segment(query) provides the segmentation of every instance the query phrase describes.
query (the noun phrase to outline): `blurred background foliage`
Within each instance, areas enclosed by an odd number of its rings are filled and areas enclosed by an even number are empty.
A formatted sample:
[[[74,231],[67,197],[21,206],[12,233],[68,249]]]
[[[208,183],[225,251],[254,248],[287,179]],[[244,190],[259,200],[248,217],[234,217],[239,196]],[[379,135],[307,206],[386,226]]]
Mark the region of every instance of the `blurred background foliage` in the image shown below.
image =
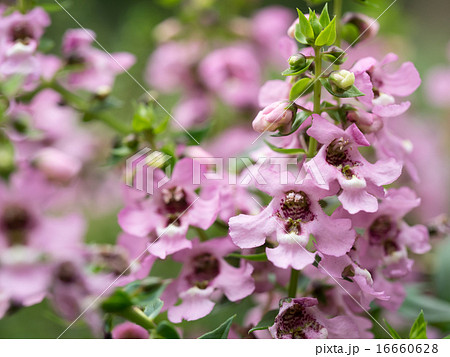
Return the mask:
[[[236,16],[250,16],[257,10],[266,6],[279,5],[295,10],[296,6],[305,11],[308,4],[303,0],[219,0],[62,0],[61,3],[82,26],[96,32],[98,41],[108,52],[127,51],[136,55],[137,62],[128,72],[146,87],[143,77],[148,58],[157,45],[153,30],[157,24],[170,17],[176,17],[183,13],[183,21],[195,31],[202,31],[204,36],[209,36],[220,44],[225,34],[221,32],[220,24]],[[414,62],[423,79],[433,66],[449,64],[446,55],[450,37],[450,22],[447,17],[450,12],[450,0],[398,0],[379,19],[380,33],[403,58]],[[407,321],[413,321],[422,307],[429,324],[445,331],[450,331],[450,287],[448,276],[450,272],[450,242],[448,238],[427,255],[425,265],[430,278],[430,284],[411,287],[401,312]],[[24,309],[0,321],[0,338],[56,338],[69,324],[53,313],[48,302],[44,301],[37,305]],[[41,0],[42,4],[51,12],[52,24],[45,34],[44,46],[48,47],[49,52],[59,53],[62,36],[67,29],[78,27],[77,23],[52,0]],[[122,101],[122,107],[116,110],[118,118],[125,121],[131,121],[135,101],[143,95],[143,90],[124,73],[116,82],[113,94]],[[91,219],[86,241],[94,243],[113,243],[119,231],[115,215]],[[208,316],[189,325],[189,335],[199,335],[196,330],[200,325],[214,327],[237,312],[239,321],[239,311],[245,311],[252,306],[248,298],[240,303],[222,307]],[[450,113],[430,106],[427,102],[423,85],[414,97],[413,111],[421,116],[423,120],[440,120],[444,129],[448,134]],[[362,6],[351,0],[344,0],[344,11],[363,12],[376,18],[391,4],[393,0],[374,0],[378,6]],[[205,24],[198,23],[196,15],[189,12],[189,3],[195,3],[199,6],[211,6],[213,16],[219,25],[205,30]],[[64,338],[91,338],[90,331],[81,320],[75,324],[65,333]],[[157,263],[152,274],[166,275],[168,266],[159,267]],[[165,97],[160,99],[163,105],[170,108],[176,99]],[[374,327],[376,337],[387,337],[381,329]],[[380,311],[375,309],[376,318],[381,321]],[[249,126],[253,117],[248,117]]]

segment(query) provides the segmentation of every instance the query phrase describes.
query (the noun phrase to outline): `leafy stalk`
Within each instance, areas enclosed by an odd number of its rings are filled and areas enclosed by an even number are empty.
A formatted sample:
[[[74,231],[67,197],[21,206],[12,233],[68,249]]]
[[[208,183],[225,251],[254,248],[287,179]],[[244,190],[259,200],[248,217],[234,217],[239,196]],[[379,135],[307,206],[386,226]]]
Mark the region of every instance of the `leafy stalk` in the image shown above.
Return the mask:
[[[288,296],[294,298],[296,297],[299,274],[299,271],[295,269],[292,269],[290,279],[288,291]]]
[[[315,68],[314,91],[314,105],[313,112],[316,114],[320,114],[321,108],[321,87],[322,85],[320,79],[322,69],[321,63],[322,65],[321,52],[321,48],[314,45],[314,50],[315,56],[314,60]],[[316,154],[317,146],[317,142],[315,138],[310,137],[309,146],[307,155],[309,159]]]

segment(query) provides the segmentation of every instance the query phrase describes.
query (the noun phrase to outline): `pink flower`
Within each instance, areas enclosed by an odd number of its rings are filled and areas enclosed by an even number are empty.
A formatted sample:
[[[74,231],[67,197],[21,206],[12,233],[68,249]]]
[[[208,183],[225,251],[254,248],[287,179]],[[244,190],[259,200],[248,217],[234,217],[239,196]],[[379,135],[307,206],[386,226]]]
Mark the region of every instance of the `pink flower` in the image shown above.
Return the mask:
[[[324,272],[324,275],[331,275],[334,279],[338,280],[340,285],[349,293],[353,296],[359,297],[360,303],[367,309],[369,309],[369,303],[374,299],[385,301],[391,297],[383,291],[379,291],[374,288],[374,281],[370,272],[352,259],[349,255],[355,255],[355,251],[351,251],[349,254],[341,257],[335,257],[322,255],[319,267],[318,268]],[[359,259],[360,263],[364,264],[364,260]],[[335,280],[331,281],[330,282],[335,283]]]
[[[289,172],[284,173],[287,177],[287,184],[280,184],[281,173],[271,170],[266,170],[263,174],[266,184],[257,186],[262,190],[274,198],[260,214],[252,216],[242,214],[229,220],[230,234],[235,244],[241,248],[251,248],[261,246],[266,242],[266,237],[278,244],[275,248],[266,248],[267,257],[276,267],[301,269],[314,262],[314,254],[306,249],[310,239],[310,233],[315,237],[314,245],[317,250],[326,254],[337,256],[343,255],[351,249],[355,238],[355,233],[351,228],[350,220],[336,219],[325,214],[319,204],[319,200],[331,194],[327,191],[319,188],[313,181],[309,179],[300,184],[296,183],[296,178]]]
[[[179,102],[175,108],[173,113],[174,117],[179,123],[173,124],[177,126],[180,124],[184,127],[188,128],[200,125],[206,122],[210,116],[212,112],[213,106],[211,99],[204,93],[200,92],[194,92],[196,93],[191,93],[185,97]]]
[[[79,173],[81,168],[81,163],[77,159],[66,154],[56,149],[48,147],[41,150],[37,153],[33,159],[33,163],[38,170],[44,173],[44,174],[49,180],[61,183],[67,183]]]
[[[5,17],[0,17],[0,73],[7,77],[15,74],[19,74],[26,77],[25,88],[30,89],[32,84],[40,77],[40,68],[38,60],[34,56],[45,27],[50,24],[50,18],[42,9],[37,7],[26,14],[15,12]]]
[[[281,306],[278,314],[273,325],[268,328],[273,338],[280,339],[322,339],[329,338],[333,339],[344,338],[358,338],[359,336],[356,326],[352,320],[346,316],[339,316],[329,319],[315,306],[319,304],[316,298],[304,297],[303,298],[285,299],[280,302]]]
[[[289,101],[278,101],[268,106],[259,112],[257,116],[254,120],[252,124],[255,131],[262,133],[266,131],[273,132],[285,125],[291,122],[294,115],[293,110],[287,106],[289,106]]]
[[[124,231],[132,235],[143,237],[149,237],[153,240],[149,247],[149,252],[163,259],[168,255],[192,246],[191,242],[185,238],[189,225],[205,229],[209,228],[216,219],[218,211],[218,197],[216,196],[208,200],[199,197],[194,190],[200,186],[193,183],[193,168],[194,160],[186,158],[181,160],[176,164],[171,179],[155,191],[152,197],[140,195],[135,199],[131,199],[126,206],[119,214],[119,224]],[[161,170],[154,170],[155,185],[166,177]]]
[[[149,339],[149,333],[147,330],[140,326],[130,322],[126,322],[116,325],[112,331],[112,339]]]
[[[162,92],[167,93],[183,89],[192,88],[196,86],[193,72],[196,64],[200,59],[202,52],[202,45],[197,42],[169,42],[159,46],[153,53],[149,59],[147,66],[145,77],[148,83],[156,89]]]
[[[355,63],[351,70],[355,75],[355,86],[366,95],[357,98],[358,100],[369,108],[375,114],[381,117],[393,117],[401,115],[409,108],[410,104],[408,101],[397,103],[394,97],[403,97],[408,96],[414,92],[419,86],[421,82],[419,73],[411,62],[404,62],[399,69],[394,72],[390,71],[386,68],[391,63],[397,61],[398,57],[394,53],[389,53],[382,61],[378,62],[374,58],[368,57],[361,59]]]
[[[448,108],[450,105],[450,68],[441,66],[443,67],[434,67],[427,75],[426,82],[426,92],[427,96],[431,103],[439,107],[444,108]]]
[[[279,52],[283,46],[286,46],[286,41],[291,43],[294,48],[296,44],[287,37],[286,34],[288,28],[294,19],[294,15],[292,11],[286,8],[279,6],[271,6],[262,9],[253,16],[252,23],[252,36],[261,48],[270,59],[277,64],[281,65],[285,65],[285,54]],[[291,54],[287,54],[288,57]]]
[[[192,249],[183,251],[174,255],[174,259],[183,263],[183,269],[177,280],[168,287],[162,298],[168,308],[168,317],[171,322],[178,323],[184,319],[189,321],[198,319],[210,313],[215,304],[212,300],[220,291],[231,301],[238,301],[253,293],[255,287],[251,275],[253,270],[252,266],[242,261],[239,268],[231,267],[223,258],[237,249],[229,238],[217,238],[213,240],[201,243],[196,238],[193,242]],[[178,298],[182,298],[182,304],[174,306]]]
[[[349,212],[353,214],[360,211],[373,212],[377,211],[378,205],[377,197],[384,196],[384,190],[382,186],[392,183],[400,176],[402,167],[393,159],[378,162],[374,164],[369,163],[358,151],[358,146],[369,146],[368,141],[354,123],[344,131],[318,115],[314,114],[312,127],[306,132],[323,145],[317,154],[312,160],[317,167],[322,177],[327,184],[337,181],[342,190],[338,197],[344,208]]]
[[[250,49],[244,46],[235,46],[218,49],[206,56],[200,64],[199,69],[199,74],[205,85],[229,105],[239,108],[252,107],[256,106],[259,88],[261,72],[260,65],[256,56]]]
[[[113,291],[110,287],[113,280],[108,275],[102,274],[91,275],[84,270],[81,261],[76,262],[70,259],[55,266],[52,273],[52,282],[49,298],[57,312],[63,317],[71,322],[79,318],[83,312],[83,318],[92,330],[95,335],[98,336],[102,333],[103,324],[98,307],[94,302],[99,296],[106,297]],[[90,309],[86,309],[88,305]]]
[[[358,32],[359,38],[352,41],[352,46],[363,41],[368,40],[374,38],[377,34],[379,30],[379,24],[377,20],[363,14],[350,12],[345,14],[342,18],[342,25],[344,26],[350,24],[354,26],[358,29],[359,33]]]
[[[373,269],[378,266],[384,267],[383,274],[388,278],[399,278],[408,274],[411,270],[413,262],[408,256],[408,249],[417,254],[423,254],[430,249],[428,229],[422,225],[409,226],[401,219],[409,212],[420,204],[420,199],[416,197],[415,193],[408,188],[404,187],[399,189],[390,189],[378,208],[377,212],[371,213],[361,212],[350,217],[355,227],[367,229],[363,240],[358,241],[360,255],[360,259],[368,269]],[[349,215],[339,208],[335,213],[340,217],[349,217]]]
[[[259,96],[258,99],[260,107],[266,107],[270,105],[275,102],[282,101],[286,101],[289,99],[289,95],[291,88],[291,86],[288,81],[276,80],[270,80],[265,83],[261,88],[259,92]]]
[[[46,185],[40,176],[31,171],[20,171],[13,175],[9,188],[0,181],[0,266],[0,291],[4,292],[12,303],[27,306],[40,302],[46,295],[51,279],[51,271],[54,264],[69,257],[80,257],[83,252],[82,243],[85,227],[83,219],[77,214],[55,217],[49,215],[47,211],[52,207],[51,203],[52,188]]]
[[[130,68],[134,64],[135,60],[133,55],[124,52],[108,54],[101,50],[92,47],[92,44],[95,39],[95,33],[89,30],[79,29],[68,30],[64,36],[63,43],[63,53],[68,64],[76,64],[81,66],[81,70],[75,70],[67,77],[67,83],[71,88],[84,89],[88,91],[95,92],[112,89],[113,84],[116,76]]]

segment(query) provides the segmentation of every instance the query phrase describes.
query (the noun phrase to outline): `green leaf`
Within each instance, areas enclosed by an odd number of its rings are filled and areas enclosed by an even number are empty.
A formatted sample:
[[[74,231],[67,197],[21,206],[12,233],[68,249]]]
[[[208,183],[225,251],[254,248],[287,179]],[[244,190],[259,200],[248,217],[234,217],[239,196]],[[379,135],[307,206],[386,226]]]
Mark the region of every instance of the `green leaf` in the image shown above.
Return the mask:
[[[230,328],[233,320],[236,316],[237,315],[234,315],[228,319],[217,328],[216,329],[205,334],[199,337],[199,339],[227,339]]]
[[[132,127],[135,132],[141,132],[152,128],[155,117],[154,112],[152,108],[140,102],[136,111],[133,116],[132,123]]]
[[[333,45],[336,40],[336,17],[333,18],[333,19],[327,26],[319,35],[316,39],[315,41],[315,45],[320,47],[323,46],[329,46]]]
[[[313,61],[313,59],[307,59],[305,67],[298,69],[294,69],[290,68],[282,72],[282,75],[287,76],[292,76],[301,74],[305,72],[310,66]]]
[[[342,98],[346,98],[362,96],[365,95],[354,85],[353,85],[348,89],[344,91],[342,91],[334,90],[332,86],[327,78],[321,78],[320,80],[322,84],[329,93],[336,97]]]
[[[405,301],[400,309],[400,313],[404,316],[412,319],[417,317],[417,311],[423,310],[425,315],[427,316],[427,322],[435,324],[435,323],[444,324],[442,323],[450,324],[450,303],[444,300],[439,299],[435,297],[423,294],[424,289],[421,285],[417,285],[406,288],[407,292]]]
[[[233,253],[231,255],[230,253],[227,257],[243,259],[251,261],[258,261],[260,262],[267,261],[267,257],[266,253],[255,254],[249,255],[244,255]]]
[[[102,302],[101,307],[106,312],[119,312],[129,307],[133,306],[133,302],[130,296],[123,290],[116,290],[115,292]]]
[[[166,339],[180,339],[180,337],[176,329],[170,322],[166,321],[163,321],[158,324],[156,331],[157,334],[162,337]]]
[[[152,320],[157,317],[161,310],[164,304],[163,301],[158,298],[153,300],[149,303],[149,304],[145,306],[144,313]]]
[[[307,94],[309,89],[312,89],[313,86],[311,85],[313,81],[312,79],[307,77],[308,78],[303,78],[297,81],[292,87],[290,92],[289,99],[290,101],[294,101],[296,100],[303,95]]]
[[[298,111],[294,120],[291,126],[291,128],[289,132],[285,133],[280,132],[270,136],[275,137],[288,136],[295,132],[301,125],[312,113],[312,112],[300,110],[301,111]]]
[[[277,147],[265,140],[265,142],[269,147],[272,151],[280,153],[293,155],[296,154],[304,154],[305,152],[305,150],[304,149],[296,148],[291,148],[287,149],[285,148],[281,148]]]
[[[299,19],[299,24],[296,25],[295,36],[298,42],[302,43],[303,44],[309,44],[309,40],[310,41],[314,39],[314,32],[312,27],[310,23],[303,13],[303,12],[298,9],[297,8]]]
[[[267,312],[256,326],[249,330],[249,334],[250,333],[257,330],[263,330],[267,329],[274,324],[275,319],[278,314],[279,310],[272,310]]]
[[[442,299],[450,302],[450,285],[448,282],[448,274],[450,270],[450,239],[446,240],[448,241],[443,241],[439,248],[436,252],[436,260],[435,258],[436,266],[436,271],[433,275],[436,288],[437,296]]]
[[[450,339],[450,335],[447,336],[442,339]]]
[[[19,74],[15,74],[9,78],[1,84],[1,92],[7,97],[13,97],[19,92],[22,87],[23,83],[25,82],[25,78],[24,76]]]
[[[330,22],[330,19],[328,9],[328,4],[327,2],[323,8],[323,9],[319,18],[319,21],[323,28],[326,28]]]
[[[397,331],[393,328],[391,326],[384,318],[384,322],[387,327],[390,334],[394,339],[401,339],[401,338]]]
[[[410,339],[427,339],[426,329],[427,325],[427,323],[424,318],[424,314],[422,310],[411,328],[409,336]]]
[[[11,174],[15,170],[14,150],[14,146],[4,132],[0,130],[0,177],[5,178],[3,179],[8,179]]]

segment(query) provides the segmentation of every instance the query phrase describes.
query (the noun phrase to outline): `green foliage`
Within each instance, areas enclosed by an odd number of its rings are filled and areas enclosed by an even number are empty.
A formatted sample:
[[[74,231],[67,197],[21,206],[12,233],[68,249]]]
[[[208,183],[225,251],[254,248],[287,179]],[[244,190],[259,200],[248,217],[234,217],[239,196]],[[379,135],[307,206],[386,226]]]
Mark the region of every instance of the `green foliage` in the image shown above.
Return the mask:
[[[302,96],[307,94],[312,91],[313,87],[312,82],[314,81],[310,78],[308,76],[297,81],[292,87],[289,95],[289,99],[290,101],[294,101],[301,97]]]
[[[389,334],[395,339],[401,339],[401,337],[395,329],[384,319],[384,322],[388,329]]]
[[[176,329],[170,322],[166,321],[161,321],[163,322],[159,323],[156,329],[156,333],[161,337],[167,339],[180,339],[180,337]]]
[[[333,45],[336,40],[336,19],[334,18],[330,22],[330,17],[328,11],[328,5],[326,4],[322,10],[320,17],[318,18],[314,11],[310,9],[309,12],[309,18],[307,19],[305,15],[298,8],[299,23],[296,25],[294,34],[297,41],[302,44],[307,45],[313,45],[319,47]]]
[[[267,312],[256,326],[249,330],[249,334],[250,333],[257,330],[263,330],[267,329],[274,324],[275,319],[278,314],[278,310],[272,310]]]
[[[297,10],[299,18],[299,22],[296,26],[295,31],[295,37],[297,41],[303,44],[307,45],[313,43],[314,37],[314,32],[312,27],[310,23],[303,13],[303,12],[298,9]]]
[[[223,323],[217,328],[199,337],[199,339],[227,339],[230,328],[233,321],[236,316],[237,315],[233,315]]]
[[[434,277],[434,283],[436,287],[436,292],[438,297],[446,301],[450,302],[450,287],[448,275],[450,271],[450,239],[446,239],[448,240],[442,242],[439,247],[436,251],[436,258],[435,262],[436,270]]]
[[[306,153],[304,149],[296,148],[280,148],[275,146],[269,142],[267,141],[264,142],[269,146],[269,148],[273,151],[279,153],[291,155],[302,154]]]
[[[289,68],[282,72],[282,75],[287,76],[292,76],[301,74],[307,71],[313,61],[313,59],[309,58],[311,59],[307,59],[306,62],[305,66],[300,68]]]
[[[330,46],[334,44],[336,40],[336,18],[334,17],[332,21],[325,27],[316,39],[315,42],[315,46],[320,46],[318,47],[326,46]]]
[[[362,96],[365,95],[354,85],[352,85],[349,89],[345,90],[341,90],[332,85],[329,80],[328,78],[321,78],[320,80],[325,89],[331,94],[336,97],[341,98],[346,98]]]
[[[0,130],[0,177],[5,178],[3,179],[8,179],[11,174],[15,169],[14,158],[14,146],[4,132]]]
[[[267,257],[266,253],[254,254],[248,255],[244,255],[232,253],[233,254],[229,254],[227,257],[233,258],[244,259],[250,261],[257,261],[262,262],[267,261]]]
[[[409,339],[427,339],[427,332],[426,334],[427,323],[424,318],[424,314],[422,310],[410,330]]]
[[[164,304],[164,302],[158,298],[156,298],[148,303],[145,307],[144,310],[145,315],[152,320],[157,317],[161,310]]]
[[[278,137],[291,135],[293,133],[298,130],[298,129],[301,125],[312,113],[313,112],[301,110],[299,111],[298,111],[289,131],[290,132],[279,132],[276,134],[270,136],[274,137]]]
[[[131,297],[124,291],[119,289],[117,290],[106,299],[102,302],[101,306],[104,311],[108,313],[114,313],[122,311],[129,307],[133,306],[133,301]]]

